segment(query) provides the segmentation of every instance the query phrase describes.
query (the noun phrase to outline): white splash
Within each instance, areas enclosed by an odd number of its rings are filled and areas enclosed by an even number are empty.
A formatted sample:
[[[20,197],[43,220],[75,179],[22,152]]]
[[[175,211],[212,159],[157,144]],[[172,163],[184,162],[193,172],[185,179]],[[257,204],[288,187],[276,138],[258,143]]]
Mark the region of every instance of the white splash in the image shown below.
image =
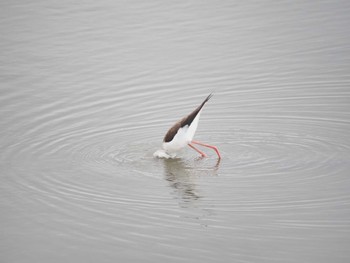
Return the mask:
[[[154,157],[166,159],[172,159],[176,157],[176,154],[174,153],[170,154],[168,153],[164,150],[162,149],[160,149],[155,152],[153,154]]]

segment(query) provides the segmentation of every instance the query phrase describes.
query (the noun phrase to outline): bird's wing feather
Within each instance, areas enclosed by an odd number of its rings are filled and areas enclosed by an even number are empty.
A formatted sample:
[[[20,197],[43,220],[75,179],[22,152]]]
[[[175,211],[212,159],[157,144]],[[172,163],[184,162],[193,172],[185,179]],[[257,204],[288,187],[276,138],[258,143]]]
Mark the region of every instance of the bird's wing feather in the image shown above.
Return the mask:
[[[212,97],[212,94],[209,94],[207,97],[193,112],[176,123],[169,129],[164,138],[164,142],[171,142],[174,137],[179,129],[187,125],[190,126],[207,101]]]

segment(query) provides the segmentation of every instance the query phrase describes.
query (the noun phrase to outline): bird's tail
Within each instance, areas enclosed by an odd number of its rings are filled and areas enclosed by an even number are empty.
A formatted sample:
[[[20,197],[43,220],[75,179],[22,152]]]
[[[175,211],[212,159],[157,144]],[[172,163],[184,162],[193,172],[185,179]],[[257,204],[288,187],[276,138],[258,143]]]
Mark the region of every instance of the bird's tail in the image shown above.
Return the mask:
[[[198,106],[199,110],[201,110],[201,109],[204,105],[213,95],[211,92],[202,103],[200,106],[199,108]]]

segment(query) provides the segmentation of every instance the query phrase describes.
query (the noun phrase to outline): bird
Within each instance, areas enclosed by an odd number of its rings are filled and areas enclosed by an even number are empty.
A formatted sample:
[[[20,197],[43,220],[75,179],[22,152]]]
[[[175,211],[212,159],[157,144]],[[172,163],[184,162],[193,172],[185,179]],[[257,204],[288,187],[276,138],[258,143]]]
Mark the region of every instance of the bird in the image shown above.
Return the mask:
[[[203,157],[208,157],[207,154],[197,148],[195,145],[199,145],[205,147],[213,149],[216,153],[219,159],[221,159],[220,152],[216,146],[201,142],[193,140],[195,133],[197,129],[200,116],[203,107],[206,103],[214,94],[210,93],[199,106],[188,115],[184,117],[178,121],[169,129],[165,135],[163,140],[162,149],[158,150],[153,154],[155,157],[168,159],[171,158],[175,158],[178,151],[188,146],[199,153]]]

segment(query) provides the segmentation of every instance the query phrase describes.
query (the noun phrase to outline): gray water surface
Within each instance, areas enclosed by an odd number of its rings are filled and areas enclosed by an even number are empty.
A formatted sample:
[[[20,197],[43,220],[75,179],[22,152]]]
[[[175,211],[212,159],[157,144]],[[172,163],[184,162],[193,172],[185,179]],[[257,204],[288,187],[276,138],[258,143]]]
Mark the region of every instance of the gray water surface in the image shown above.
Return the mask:
[[[331,262],[350,262],[350,256],[350,31],[350,5],[348,1],[233,2],[229,1],[88,1],[77,3],[70,1],[10,1],[0,4],[0,254],[0,262]],[[219,162],[211,149],[204,149],[210,158],[199,158],[197,153],[189,148],[184,150],[176,160],[156,160],[152,155],[160,146],[167,129],[176,121],[193,110],[211,91],[214,95],[204,108],[195,139],[218,146],[223,157]]]

